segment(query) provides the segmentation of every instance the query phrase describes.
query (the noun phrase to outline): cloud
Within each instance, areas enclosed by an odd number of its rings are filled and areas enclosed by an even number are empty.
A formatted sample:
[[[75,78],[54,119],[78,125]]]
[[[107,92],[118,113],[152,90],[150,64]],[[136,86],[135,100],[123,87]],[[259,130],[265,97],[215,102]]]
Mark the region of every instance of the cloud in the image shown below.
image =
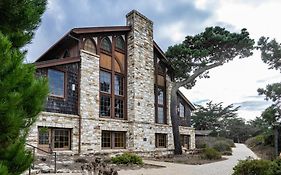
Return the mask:
[[[254,100],[250,101],[245,101],[237,103],[234,103],[235,106],[241,106],[240,108],[241,110],[254,111],[260,111],[264,110],[264,109],[272,104],[272,103],[267,101],[261,100]]]
[[[197,100],[192,103],[199,105],[203,105],[208,102],[212,100],[207,99],[203,99],[201,100]]]

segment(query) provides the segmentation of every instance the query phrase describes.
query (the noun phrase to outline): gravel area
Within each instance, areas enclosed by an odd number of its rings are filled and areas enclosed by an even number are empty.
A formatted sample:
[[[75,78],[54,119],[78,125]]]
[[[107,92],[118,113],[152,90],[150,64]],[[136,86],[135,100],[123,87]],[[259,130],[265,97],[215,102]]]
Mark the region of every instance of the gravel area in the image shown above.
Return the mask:
[[[228,160],[208,164],[200,165],[188,165],[171,163],[154,161],[146,160],[145,163],[158,165],[162,166],[166,166],[166,168],[154,169],[150,169],[130,170],[121,170],[118,175],[169,175],[173,174],[182,175],[231,175],[233,171],[233,167],[238,163],[238,160],[242,160],[245,159],[250,156],[250,157],[257,158],[257,156],[248,148],[243,144],[235,144],[237,148],[233,148],[233,155],[231,156],[225,156]]]

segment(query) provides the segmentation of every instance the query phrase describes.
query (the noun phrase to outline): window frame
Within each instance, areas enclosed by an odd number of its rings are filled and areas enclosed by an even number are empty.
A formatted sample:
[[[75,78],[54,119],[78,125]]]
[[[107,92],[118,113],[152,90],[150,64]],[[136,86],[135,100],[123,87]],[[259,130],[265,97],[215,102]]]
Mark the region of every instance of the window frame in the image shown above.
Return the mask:
[[[97,50],[97,45],[95,41],[91,38],[88,37],[87,39],[86,37],[83,43],[83,50],[84,50],[93,54],[97,54],[98,50],[97,52],[98,48]],[[87,40],[91,41],[95,48],[95,52],[94,53],[90,51],[85,49],[86,42],[89,41]]]
[[[108,118],[120,120],[127,120],[127,86],[126,88],[127,80],[127,63],[126,40],[124,40],[125,44],[125,50],[123,51],[119,49],[116,48],[116,36],[112,35],[111,50],[111,52],[106,51],[105,49],[101,48],[101,43],[103,39],[108,38],[110,41],[109,36],[102,36],[98,38],[99,47],[98,50],[103,54],[107,55],[111,57],[111,67],[110,69],[106,68],[100,66],[100,72],[103,71],[107,72],[111,74],[111,92],[109,93],[105,93],[101,91],[100,82],[99,85],[99,89],[100,99],[101,101],[101,97],[106,95],[110,97],[110,102],[111,106],[110,111],[110,116],[102,116],[100,110],[99,116],[103,118]],[[115,52],[120,52],[118,53],[124,54],[124,67],[125,68],[121,69],[121,73],[115,71],[115,60],[118,64],[117,56],[115,54]],[[120,76],[122,79],[123,95],[115,94],[115,84],[116,86],[115,76]],[[123,102],[122,113],[123,111],[123,117],[116,117],[115,108],[116,99],[122,100]]]
[[[49,145],[50,146],[52,150],[57,151],[62,151],[71,150],[72,148],[72,129],[70,128],[66,128],[50,127],[46,127],[38,126],[38,147],[41,148],[39,147],[44,148],[42,147],[49,148],[49,147]],[[68,132],[68,145],[67,147],[59,148],[55,148],[55,130],[63,130]],[[49,143],[47,144],[40,144],[39,139],[40,141],[40,129],[42,128],[46,128],[47,131],[49,135],[48,138]],[[47,147],[45,146],[48,146],[48,147]]]
[[[54,68],[48,68],[47,71],[47,75],[49,86],[49,90],[50,90],[50,86],[49,75],[49,71],[51,70],[63,73],[64,78],[63,89],[64,93],[63,91],[63,96],[52,94],[50,91],[49,94],[48,96],[62,99],[66,99],[67,95],[67,72],[65,70]]]
[[[101,137],[101,149],[126,149],[126,141],[127,143],[126,136],[126,132],[124,131],[116,131],[102,130]],[[114,144],[116,144],[115,140],[116,136],[116,134],[123,134],[123,142],[124,140],[123,145],[125,146],[121,147],[118,147]],[[103,147],[103,134],[105,133],[110,134],[110,147]]]
[[[155,147],[158,148],[167,148],[168,139],[167,134],[163,133],[155,133]],[[160,146],[160,140],[158,140],[162,138],[160,137],[165,137],[163,139],[164,143],[163,147],[161,144]]]
[[[160,124],[168,125],[167,114],[167,84],[166,80],[167,72],[166,68],[164,68],[164,72],[159,71],[160,62],[161,62],[159,58],[158,58],[156,54],[154,55],[154,59],[155,77],[154,91],[155,99],[155,123]],[[158,101],[158,88],[163,90],[163,104],[159,104]],[[163,109],[163,118],[164,122],[162,123],[159,122],[158,109],[160,107],[164,108]],[[159,85],[158,79],[158,75],[163,76],[164,80],[164,86]]]
[[[179,100],[178,105],[178,116],[181,118],[185,118],[186,116],[186,107],[182,101],[183,100]],[[183,117],[181,114],[182,110],[181,109],[181,105],[183,108],[182,107],[183,111]]]

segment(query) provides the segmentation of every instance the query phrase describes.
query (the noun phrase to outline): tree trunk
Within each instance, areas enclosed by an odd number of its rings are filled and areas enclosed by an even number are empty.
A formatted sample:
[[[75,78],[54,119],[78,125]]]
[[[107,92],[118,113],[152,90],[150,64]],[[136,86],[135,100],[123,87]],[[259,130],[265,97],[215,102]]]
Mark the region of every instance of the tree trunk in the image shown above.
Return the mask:
[[[173,132],[174,144],[175,149],[174,151],[175,155],[183,154],[182,153],[182,148],[180,142],[179,124],[179,119],[177,113],[177,93],[178,89],[174,84],[173,88],[172,86],[171,95],[170,111],[171,119]]]

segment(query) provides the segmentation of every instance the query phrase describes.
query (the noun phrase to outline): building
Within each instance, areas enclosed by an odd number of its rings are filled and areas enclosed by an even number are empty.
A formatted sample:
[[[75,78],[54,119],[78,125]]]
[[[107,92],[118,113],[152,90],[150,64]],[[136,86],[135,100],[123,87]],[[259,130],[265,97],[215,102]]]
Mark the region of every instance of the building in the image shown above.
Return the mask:
[[[172,68],[167,62],[164,54],[153,39],[153,22],[138,12],[134,10],[127,14],[127,26],[77,28],[72,29],[40,57],[35,62],[37,76],[48,76],[50,91],[44,111],[40,115],[38,120],[32,127],[28,139],[28,143],[46,150],[50,147],[59,153],[70,154],[113,153],[127,151],[132,151],[144,156],[159,155],[172,153],[174,148],[170,111],[170,93],[172,84],[171,77]],[[191,149],[195,148],[195,133],[194,128],[190,127],[190,119],[191,111],[195,109],[193,105],[179,91],[178,96],[179,103],[178,108],[182,145]]]

